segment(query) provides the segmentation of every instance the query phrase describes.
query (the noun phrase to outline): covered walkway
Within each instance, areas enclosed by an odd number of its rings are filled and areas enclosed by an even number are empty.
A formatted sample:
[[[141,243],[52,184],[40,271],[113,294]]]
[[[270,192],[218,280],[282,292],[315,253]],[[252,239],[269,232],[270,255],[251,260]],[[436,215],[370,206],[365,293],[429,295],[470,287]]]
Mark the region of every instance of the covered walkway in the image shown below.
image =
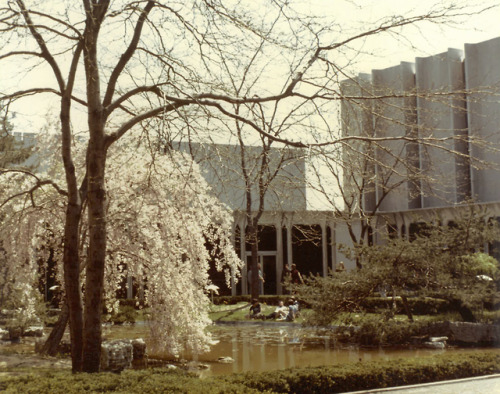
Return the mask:
[[[372,393],[403,394],[488,394],[500,394],[500,374],[493,375],[490,375],[472,378],[454,380],[416,385],[395,387],[391,388],[379,389],[364,391],[351,392],[350,394]]]

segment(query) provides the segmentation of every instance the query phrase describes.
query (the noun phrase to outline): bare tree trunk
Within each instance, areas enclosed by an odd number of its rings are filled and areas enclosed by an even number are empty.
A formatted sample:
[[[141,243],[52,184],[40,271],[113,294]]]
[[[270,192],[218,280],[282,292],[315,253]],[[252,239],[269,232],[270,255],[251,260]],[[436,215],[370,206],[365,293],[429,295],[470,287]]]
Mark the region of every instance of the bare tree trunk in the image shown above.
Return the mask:
[[[401,295],[402,302],[406,313],[408,318],[410,322],[412,322],[414,321],[412,312],[410,307],[408,301],[407,297],[405,295]]]
[[[61,312],[58,319],[49,336],[45,342],[42,348],[40,353],[48,355],[53,356],[57,355],[58,346],[64,334],[67,324],[69,320],[69,309],[66,300],[65,300],[62,307]]]
[[[251,243],[251,268],[252,272],[251,283],[251,295],[252,299],[258,299],[259,297],[260,282],[258,264],[258,240],[257,233],[256,229],[252,227],[250,235]]]
[[[88,260],[86,270],[85,303],[84,318],[83,347],[83,372],[98,372],[100,367],[102,298],[103,290],[106,249],[106,224],[104,179],[105,165],[105,151],[103,141],[103,133],[97,132],[89,144],[88,172],[89,176],[88,191],[89,239]]]
[[[85,3],[87,16],[85,27],[86,32],[83,52],[87,87],[88,123],[90,136],[87,154],[87,168],[88,180],[87,187],[89,242],[86,271],[84,322],[83,329],[83,352],[82,371],[87,372],[99,372],[101,348],[101,327],[102,301],[106,246],[105,184],[104,179],[106,159],[105,137],[104,128],[106,117],[101,98],[99,65],[97,59],[97,42],[101,25],[109,6],[109,0],[103,0],[99,2]]]
[[[66,297],[69,310],[70,334],[71,341],[72,369],[74,373],[82,370],[82,329],[83,325],[82,314],[82,305],[80,283],[80,270],[78,244],[79,239],[78,232],[81,210],[79,205],[69,202],[67,209],[64,242],[64,254],[63,258],[65,286]]]

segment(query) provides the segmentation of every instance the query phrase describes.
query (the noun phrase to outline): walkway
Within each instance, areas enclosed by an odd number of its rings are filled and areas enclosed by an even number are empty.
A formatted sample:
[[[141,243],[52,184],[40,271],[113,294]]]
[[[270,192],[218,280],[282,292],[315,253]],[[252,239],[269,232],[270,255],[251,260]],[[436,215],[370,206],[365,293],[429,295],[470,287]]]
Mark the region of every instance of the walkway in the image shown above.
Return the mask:
[[[396,387],[391,388],[352,392],[349,394],[376,393],[401,394],[500,394],[500,374],[471,378],[416,385]]]

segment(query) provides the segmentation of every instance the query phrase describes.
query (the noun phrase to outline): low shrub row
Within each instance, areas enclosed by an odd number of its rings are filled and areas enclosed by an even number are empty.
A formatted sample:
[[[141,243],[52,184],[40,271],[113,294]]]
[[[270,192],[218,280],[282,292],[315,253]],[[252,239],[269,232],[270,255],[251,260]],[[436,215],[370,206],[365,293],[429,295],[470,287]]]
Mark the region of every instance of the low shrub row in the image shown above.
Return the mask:
[[[147,393],[158,392],[181,393],[256,393],[260,392],[291,393],[339,393],[349,391],[364,390],[486,375],[500,372],[500,351],[446,354],[412,359],[350,363],[320,367],[298,368],[258,373],[248,373],[201,379],[194,375],[177,370],[157,369],[126,371],[119,375],[110,373],[72,375],[70,371],[56,371],[32,372],[5,377],[0,377],[0,390],[9,393],[49,393],[57,394],[121,392],[122,393]]]
[[[388,361],[361,362],[349,364],[282,370],[257,374],[249,373],[238,375],[233,375],[226,378],[227,382],[244,384],[248,387],[263,391],[283,393],[338,393],[424,383],[492,374],[500,372],[500,353],[479,353],[458,353],[451,356],[446,354],[429,357]]]
[[[442,299],[426,297],[412,297],[407,300],[413,314],[418,315],[434,315],[444,313],[450,310],[449,302]],[[372,313],[377,313],[383,310],[391,309],[393,301],[392,297],[371,297],[363,300],[360,306],[367,312]],[[395,297],[394,300],[396,309],[396,313],[405,313],[404,307],[400,297]]]
[[[158,369],[149,369],[145,370],[127,370],[119,374],[110,373],[88,374],[73,374],[69,371],[34,372],[20,376],[0,377],[0,392],[11,393],[36,394],[68,394],[91,393],[125,393],[129,394],[138,393],[142,394],[151,393],[231,393],[259,393],[257,389],[248,388],[242,384],[210,379],[204,380],[193,374],[178,370]]]
[[[408,304],[413,314],[418,315],[433,315],[445,313],[450,310],[450,305],[449,301],[443,299],[428,297],[408,297]],[[360,305],[364,312],[373,313],[379,313],[392,307],[392,303],[395,303],[396,313],[406,313],[400,297],[395,297],[394,300],[390,297],[369,297],[362,301]],[[213,298],[213,303],[217,305],[233,305],[242,302],[251,302],[251,295],[239,295],[237,296],[218,296]],[[277,305],[280,300],[284,300],[290,296],[284,295],[263,295],[259,297],[260,301],[269,305]],[[488,310],[498,310],[500,305],[489,302],[485,302],[484,308]]]
[[[238,295],[236,296],[220,296],[214,297],[213,302],[216,305],[234,305],[243,302],[251,303],[251,295]],[[284,301],[291,296],[283,295],[260,295],[259,298],[260,302],[269,305],[278,305],[279,301]]]

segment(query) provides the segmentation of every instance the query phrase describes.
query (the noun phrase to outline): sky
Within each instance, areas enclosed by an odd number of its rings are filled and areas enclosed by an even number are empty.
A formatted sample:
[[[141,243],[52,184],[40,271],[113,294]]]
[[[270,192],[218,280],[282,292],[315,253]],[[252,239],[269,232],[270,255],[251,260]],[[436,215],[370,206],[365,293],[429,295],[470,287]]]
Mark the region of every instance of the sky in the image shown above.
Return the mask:
[[[477,11],[496,5],[496,7],[474,15],[457,16],[454,21],[446,25],[425,23],[408,27],[401,31],[401,37],[397,38],[387,34],[381,34],[367,40],[363,49],[371,53],[359,62],[358,66],[359,72],[368,72],[372,69],[386,68],[397,64],[401,61],[413,61],[416,56],[429,56],[444,52],[449,48],[463,49],[465,43],[476,43],[500,36],[500,2],[496,0],[491,1],[487,0],[478,1],[469,0],[454,2],[464,4]],[[368,24],[392,15],[414,15],[425,12],[438,5],[449,3],[451,1],[421,0],[367,0],[357,1],[357,6],[350,1],[322,0],[311,0],[311,7],[322,9],[325,16],[331,15],[345,22],[345,26],[350,26],[362,28]]]
[[[353,71],[369,73],[373,69],[385,68],[396,65],[403,61],[413,62],[416,56],[429,56],[443,52],[450,48],[463,49],[464,43],[476,43],[500,36],[500,2],[496,0],[465,0],[461,2],[469,6],[478,3],[477,9],[486,8],[489,4],[498,6],[477,15],[456,18],[453,24],[443,25],[422,24],[417,27],[405,28],[398,37],[387,34],[380,34],[367,40],[360,40],[355,48],[367,53],[355,58],[351,66]],[[357,34],[368,25],[391,15],[407,15],[424,12],[437,4],[445,4],[449,0],[408,0],[404,2],[396,0],[307,0],[298,9],[306,14],[312,14],[329,21],[337,21],[342,27],[342,33],[349,35]],[[44,100],[32,100],[27,104],[11,108],[18,113],[16,124],[18,131],[35,131],[46,118],[46,114],[52,112],[50,105],[57,105],[57,98],[44,97]],[[0,61],[0,86],[3,85],[1,75],[8,79],[9,72],[16,73],[16,68],[6,69]],[[40,73],[37,78],[43,83],[53,76]],[[257,3],[265,3],[270,0],[257,0]],[[32,80],[24,80],[29,85]]]

